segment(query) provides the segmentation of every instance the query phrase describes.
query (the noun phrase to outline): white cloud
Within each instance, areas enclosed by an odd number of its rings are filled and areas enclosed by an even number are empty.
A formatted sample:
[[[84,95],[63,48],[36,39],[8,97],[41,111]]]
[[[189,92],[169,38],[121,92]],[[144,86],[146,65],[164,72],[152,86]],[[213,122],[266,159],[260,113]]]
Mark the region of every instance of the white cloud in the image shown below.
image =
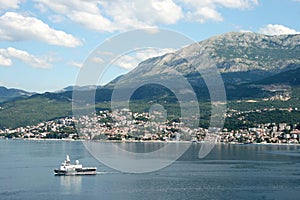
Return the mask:
[[[4,0],[0,1],[0,10],[4,9],[8,9],[10,8],[15,9],[19,8],[19,5],[20,3],[26,1],[24,0]]]
[[[24,16],[20,14],[12,12],[7,12],[0,17],[0,41],[15,41],[32,40],[36,39],[45,42],[49,44],[68,47],[74,47],[78,46],[82,44],[80,40],[71,35],[59,30],[56,30],[50,27],[39,19],[32,17]]]
[[[117,61],[113,64],[121,68],[129,70],[135,68],[141,60],[140,60],[137,58],[132,56],[126,55],[123,56],[116,60]]]
[[[239,32],[244,33],[252,33],[254,32],[250,30],[246,30],[243,29],[239,30]]]
[[[153,49],[149,48],[147,49],[143,49],[123,55],[120,56],[116,58],[117,55],[111,52],[97,52],[95,56],[91,58],[90,59],[89,61],[94,63],[95,64],[102,64],[106,61],[103,60],[112,60],[114,61],[110,64],[121,68],[122,68],[126,70],[131,70],[136,67],[139,63],[149,58],[150,58],[163,55],[167,53],[173,52],[176,50],[174,49],[169,48],[161,49]],[[75,61],[70,61],[69,64],[76,67],[81,68],[83,67],[83,63],[82,63]]]
[[[266,26],[259,29],[259,32],[266,35],[276,35],[293,34],[299,34],[300,32],[299,32],[294,29],[289,28],[285,26],[277,24],[270,24],[266,25]]]
[[[186,16],[189,20],[193,21],[197,21],[201,23],[203,23],[209,20],[218,21],[223,21],[223,18],[221,14],[218,10],[219,7],[229,8],[236,9],[248,9],[253,7],[254,6],[258,5],[258,0],[183,0],[183,3],[184,2],[182,6],[187,10]]]
[[[190,12],[187,14],[187,18],[190,20],[196,20],[201,23],[203,23],[207,21],[207,20],[222,21],[223,21],[223,19],[222,15],[213,8],[207,7],[200,7],[198,8],[194,12]]]
[[[209,20],[218,21],[223,21],[223,16],[218,10],[219,8],[248,9],[258,5],[258,0],[139,0],[135,1],[113,0],[33,0],[38,4],[43,5],[60,15],[63,15],[75,22],[80,24],[85,27],[93,30],[111,32],[119,30],[126,30],[136,28],[155,27],[160,24],[174,24],[181,20],[197,21],[203,23]]]
[[[232,8],[239,8],[243,9],[250,8],[259,4],[258,0],[208,0],[208,2],[219,4],[223,6],[223,7]]]
[[[100,57],[93,57],[91,60],[92,62],[101,64],[102,63],[105,61]]]
[[[12,64],[12,60],[10,58],[4,57],[4,56],[0,54],[0,66],[11,66]]]
[[[50,68],[51,66],[51,64],[52,58],[48,57],[40,57],[32,55],[25,51],[17,49],[10,47],[6,48],[8,49],[0,49],[0,65],[3,66],[11,66],[13,63],[13,59],[17,59],[33,67],[40,68]]]
[[[99,14],[95,14],[86,12],[77,11],[73,11],[68,17],[72,20],[81,25],[90,29],[93,29],[99,31],[106,31],[110,32],[114,30],[115,30],[115,28],[111,22],[107,19],[103,17],[103,16]]]
[[[80,68],[84,65],[82,63],[75,61],[71,61],[69,64],[78,68]]]
[[[173,52],[176,50],[168,48],[167,48],[165,49],[149,49],[139,50],[139,51],[124,55],[117,58],[113,64],[121,68],[128,70],[130,70],[134,68],[141,62],[149,58],[150,58],[163,55],[167,53]]]
[[[89,60],[92,62],[96,64],[100,64],[104,62],[104,60],[100,57],[96,56],[94,57],[93,57]],[[68,63],[73,66],[78,68],[82,68],[83,66],[85,64],[77,61],[72,61]]]
[[[181,7],[176,4],[171,0],[163,0],[165,1],[157,0],[142,0],[131,2],[119,0],[115,1],[109,1],[105,7],[108,8],[104,10],[106,15],[110,16],[114,20],[112,20],[116,27],[121,30],[131,28],[151,27],[160,24],[174,24],[184,16],[182,12]]]
[[[115,29],[110,20],[103,16],[99,9],[100,1],[92,0],[87,1],[85,0],[34,0],[39,5],[43,5],[60,15],[63,15],[73,21],[87,28],[99,31],[106,31],[110,32],[115,30]]]
[[[34,7],[42,13],[46,13],[48,11],[47,7],[42,4],[35,4]]]
[[[59,15],[51,15],[53,16],[49,16],[49,18],[52,22],[57,23],[59,23],[65,20],[65,18],[63,16]]]

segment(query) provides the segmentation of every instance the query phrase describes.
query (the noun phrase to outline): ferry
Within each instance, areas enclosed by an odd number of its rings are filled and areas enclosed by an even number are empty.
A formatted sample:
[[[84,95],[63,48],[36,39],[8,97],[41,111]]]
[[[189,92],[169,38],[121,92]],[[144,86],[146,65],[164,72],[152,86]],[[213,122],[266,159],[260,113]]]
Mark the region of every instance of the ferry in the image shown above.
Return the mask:
[[[67,155],[65,160],[58,169],[54,169],[54,174],[57,175],[96,175],[97,173],[97,168],[95,167],[83,167],[82,164],[81,165],[77,159],[75,162],[75,164],[71,164],[70,158],[69,155]]]

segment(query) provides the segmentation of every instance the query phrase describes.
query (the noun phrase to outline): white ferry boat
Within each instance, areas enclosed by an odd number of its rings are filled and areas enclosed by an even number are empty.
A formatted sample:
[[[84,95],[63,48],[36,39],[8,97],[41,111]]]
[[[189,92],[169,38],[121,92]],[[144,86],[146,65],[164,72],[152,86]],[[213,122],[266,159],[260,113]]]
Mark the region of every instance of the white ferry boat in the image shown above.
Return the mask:
[[[54,169],[54,174],[57,175],[96,175],[97,171],[97,168],[95,167],[83,167],[81,163],[80,165],[78,160],[76,160],[75,164],[71,164],[69,155],[67,155],[66,159],[61,165],[59,169]]]

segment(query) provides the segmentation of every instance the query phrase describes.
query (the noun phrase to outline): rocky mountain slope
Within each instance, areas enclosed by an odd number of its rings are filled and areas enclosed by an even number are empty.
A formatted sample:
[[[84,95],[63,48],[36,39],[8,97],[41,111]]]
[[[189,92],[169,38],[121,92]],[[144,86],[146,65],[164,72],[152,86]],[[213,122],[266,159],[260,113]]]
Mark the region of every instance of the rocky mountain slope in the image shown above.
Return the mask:
[[[148,59],[140,63],[137,67],[122,78],[126,82],[148,77],[165,76],[170,76],[174,68],[181,74],[188,77],[196,73],[195,67],[198,63],[204,52],[208,55],[222,75],[225,83],[232,82],[237,84],[262,79],[281,72],[298,68],[300,65],[300,35],[291,35],[269,36],[253,33],[237,33],[233,32],[210,38],[211,39],[196,43],[172,53],[166,54],[162,56]]]

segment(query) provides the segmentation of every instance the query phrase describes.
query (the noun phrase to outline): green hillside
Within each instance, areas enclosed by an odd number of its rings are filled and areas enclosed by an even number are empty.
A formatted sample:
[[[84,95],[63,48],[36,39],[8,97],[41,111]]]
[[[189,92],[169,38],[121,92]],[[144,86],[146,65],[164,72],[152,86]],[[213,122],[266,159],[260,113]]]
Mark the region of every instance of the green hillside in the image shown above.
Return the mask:
[[[252,33],[227,33],[183,48],[175,52],[143,61],[132,71],[116,79],[104,87],[97,87],[95,98],[97,110],[109,109],[111,97],[115,84],[119,81],[123,93],[133,85],[140,84],[145,80],[158,81],[162,80],[167,81],[172,80],[173,86],[179,88],[185,94],[180,84],[176,85],[178,77],[171,73],[175,70],[184,76],[193,88],[200,103],[201,118],[200,125],[204,126],[208,125],[210,115],[209,92],[205,82],[194,66],[202,66],[202,51],[209,53],[219,70],[223,79],[228,102],[228,112],[243,112],[227,118],[226,127],[236,127],[251,126],[258,123],[267,122],[293,122],[300,121],[298,111],[292,112],[288,111],[289,108],[300,108],[299,102],[300,94],[300,61],[299,57],[300,49],[300,35],[269,36]],[[30,96],[24,96],[5,102],[0,103],[0,128],[12,128],[36,124],[40,122],[72,115],[72,101],[79,101],[81,105],[93,103],[93,99],[85,100],[89,95],[94,94],[93,87],[79,87],[78,99],[72,100],[72,90],[77,87],[70,87],[59,93],[47,93]],[[163,105],[168,112],[169,119],[176,119],[180,114],[178,100],[171,90],[158,84],[146,84],[137,89],[132,96],[130,105],[132,110],[138,112],[148,111],[151,106],[156,103]],[[3,88],[2,96],[15,95],[18,90],[7,90]],[[245,114],[244,111],[252,111]]]
[[[41,96],[35,96],[35,97],[8,102],[1,105],[0,116],[0,128],[14,128],[22,126],[33,125],[43,121],[47,121],[54,118],[66,116],[71,115],[72,111],[70,102],[60,101],[53,99],[48,98]]]

